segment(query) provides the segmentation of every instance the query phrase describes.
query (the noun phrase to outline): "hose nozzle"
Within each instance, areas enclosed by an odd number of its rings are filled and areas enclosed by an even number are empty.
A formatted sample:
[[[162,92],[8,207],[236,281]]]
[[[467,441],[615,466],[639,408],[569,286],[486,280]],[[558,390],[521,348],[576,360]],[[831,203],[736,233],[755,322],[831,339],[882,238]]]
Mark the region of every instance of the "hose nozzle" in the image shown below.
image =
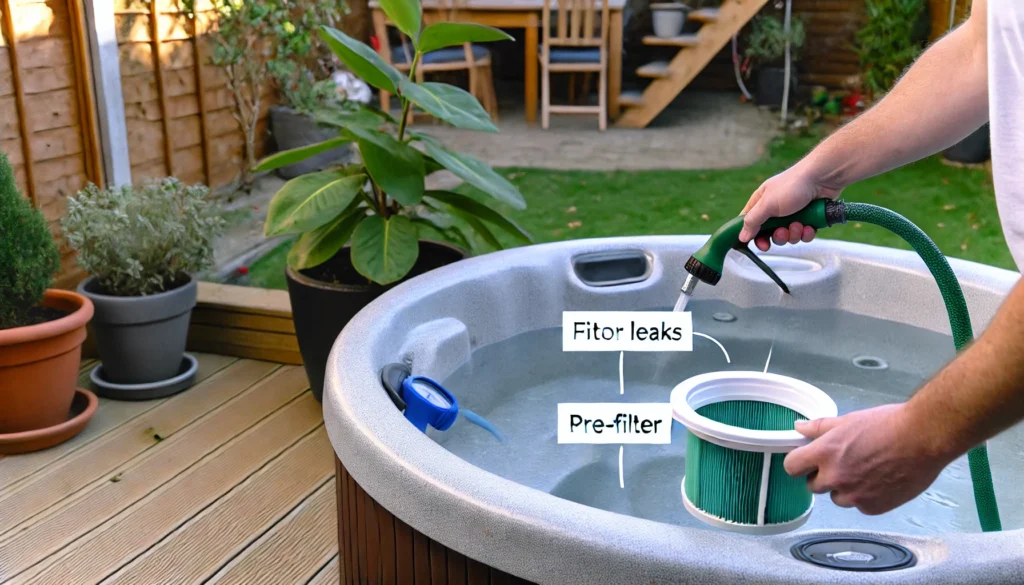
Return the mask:
[[[711,285],[716,285],[721,278],[726,255],[731,250],[736,250],[743,254],[769,276],[784,292],[789,293],[789,289],[777,274],[754,253],[747,245],[739,241],[739,234],[742,229],[744,216],[740,215],[719,227],[704,246],[690,257],[684,268],[693,278]],[[818,229],[822,229],[845,221],[844,207],[842,201],[816,200],[800,211],[788,216],[768,219],[762,227],[762,234],[771,232],[780,227],[787,227],[795,222]],[[684,289],[691,280],[688,276]],[[695,286],[697,282],[693,282],[691,288]]]

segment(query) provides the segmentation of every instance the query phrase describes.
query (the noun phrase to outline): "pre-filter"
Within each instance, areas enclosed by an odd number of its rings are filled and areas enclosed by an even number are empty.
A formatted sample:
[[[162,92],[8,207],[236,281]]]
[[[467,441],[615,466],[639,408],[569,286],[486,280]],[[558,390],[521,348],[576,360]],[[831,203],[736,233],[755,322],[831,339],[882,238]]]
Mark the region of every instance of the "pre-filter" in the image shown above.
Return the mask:
[[[793,478],[784,471],[783,460],[787,452],[809,441],[793,429],[796,420],[836,416],[836,405],[823,391],[801,381],[783,376],[758,372],[718,372],[687,379],[673,390],[671,399],[675,418],[688,428],[685,476],[682,485],[682,498],[687,509],[697,518],[716,527],[751,534],[772,534],[795,529],[805,522],[814,504],[803,477]]]

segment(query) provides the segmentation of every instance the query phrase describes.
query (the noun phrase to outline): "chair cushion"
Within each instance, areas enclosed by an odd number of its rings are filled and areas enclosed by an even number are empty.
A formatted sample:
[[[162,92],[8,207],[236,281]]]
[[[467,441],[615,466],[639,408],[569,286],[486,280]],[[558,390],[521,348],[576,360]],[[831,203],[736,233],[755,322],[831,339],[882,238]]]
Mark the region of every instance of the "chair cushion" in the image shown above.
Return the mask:
[[[571,48],[573,47],[550,47],[549,60],[552,63],[600,63],[600,49],[595,47]],[[541,46],[541,53],[543,49]]]
[[[421,64],[435,64],[456,62],[465,60],[465,54],[463,46],[453,46],[426,53],[421,59]],[[406,56],[404,48],[400,45],[392,47],[392,63],[406,63]],[[490,51],[485,46],[473,44],[472,48],[473,58],[479,60],[490,56]],[[410,53],[413,51],[410,46]]]

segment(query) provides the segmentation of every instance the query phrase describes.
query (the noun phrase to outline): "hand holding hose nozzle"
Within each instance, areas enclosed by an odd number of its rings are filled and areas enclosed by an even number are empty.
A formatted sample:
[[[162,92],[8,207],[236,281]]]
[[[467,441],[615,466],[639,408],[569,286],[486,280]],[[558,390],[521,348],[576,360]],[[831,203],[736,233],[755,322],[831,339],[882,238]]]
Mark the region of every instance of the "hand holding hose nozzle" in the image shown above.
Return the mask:
[[[743,254],[770,277],[784,292],[789,293],[789,289],[779,276],[750,249],[748,244],[741,243],[739,236],[743,228],[744,216],[740,215],[719,227],[704,246],[690,257],[685,266],[686,270],[689,274],[682,288],[682,293],[691,294],[698,280],[715,286],[721,278],[725,257],[730,250],[736,250]],[[818,229],[845,222],[845,204],[841,201],[819,199],[812,202],[799,212],[787,216],[768,219],[762,226],[761,233],[770,233],[780,227],[786,227],[795,222]]]

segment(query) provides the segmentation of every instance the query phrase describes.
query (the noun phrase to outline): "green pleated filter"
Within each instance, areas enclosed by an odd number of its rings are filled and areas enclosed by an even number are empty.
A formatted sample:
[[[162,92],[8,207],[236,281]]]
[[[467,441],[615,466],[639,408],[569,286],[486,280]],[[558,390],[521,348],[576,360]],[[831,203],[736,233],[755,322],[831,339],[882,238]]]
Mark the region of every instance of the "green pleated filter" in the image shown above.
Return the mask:
[[[758,525],[761,487],[765,457],[765,453],[729,449],[704,440],[688,432],[684,489],[688,499],[697,508],[715,517],[738,524]],[[773,403],[747,400],[729,400],[705,405],[697,409],[697,414],[717,422],[744,429],[770,431],[793,430],[795,422],[806,418],[795,411]],[[807,488],[805,477],[790,477],[782,467],[786,453],[776,453],[771,456],[764,520],[765,525],[784,523],[795,520],[808,511],[812,503],[812,495]]]

